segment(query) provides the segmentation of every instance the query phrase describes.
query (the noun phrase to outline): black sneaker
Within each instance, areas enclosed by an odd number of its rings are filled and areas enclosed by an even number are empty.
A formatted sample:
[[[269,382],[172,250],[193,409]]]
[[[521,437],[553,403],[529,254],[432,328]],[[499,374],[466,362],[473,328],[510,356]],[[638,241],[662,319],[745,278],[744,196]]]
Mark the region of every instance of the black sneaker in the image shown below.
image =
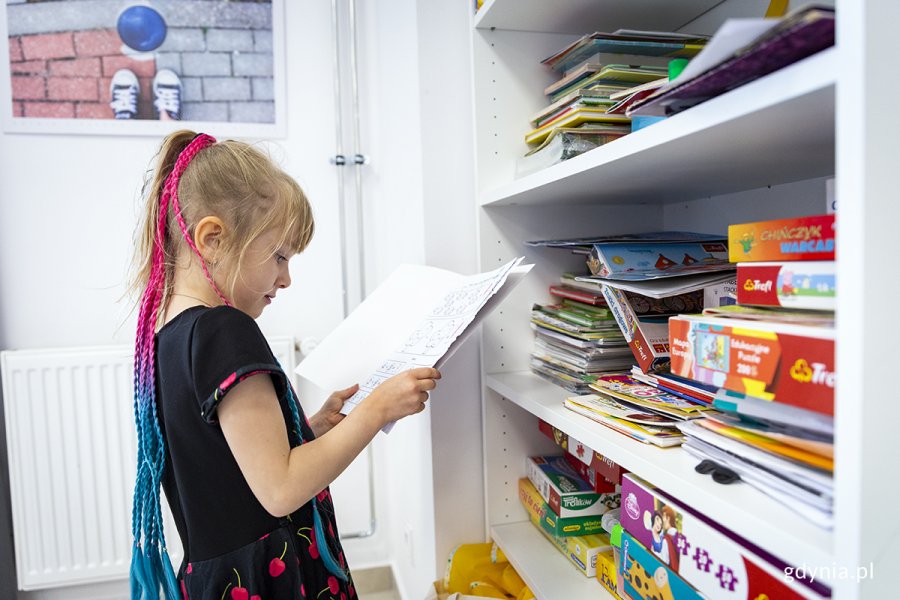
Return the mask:
[[[111,99],[110,104],[116,119],[132,119],[137,118],[138,106],[138,98],[140,87],[137,76],[130,69],[122,69],[115,72],[110,84],[110,95]]]
[[[177,74],[168,69],[162,69],[157,72],[152,83],[152,88],[154,99],[153,103],[157,117],[164,111],[172,120],[180,120],[181,116],[181,98],[183,87],[180,79]]]

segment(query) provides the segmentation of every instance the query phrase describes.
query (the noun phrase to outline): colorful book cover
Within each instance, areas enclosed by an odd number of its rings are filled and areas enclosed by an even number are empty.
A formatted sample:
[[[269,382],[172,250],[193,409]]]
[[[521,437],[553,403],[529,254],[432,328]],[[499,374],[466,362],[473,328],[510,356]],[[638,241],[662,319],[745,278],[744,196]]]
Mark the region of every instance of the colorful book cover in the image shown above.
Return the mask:
[[[634,295],[630,297],[622,290],[604,285],[601,291],[621,331],[639,366],[645,373],[669,363],[669,350],[668,317],[638,317],[631,303],[640,301],[640,296]]]
[[[603,532],[600,516],[595,516],[560,518],[543,499],[529,479],[525,477],[519,479],[518,484],[519,498],[530,518],[537,518],[544,529],[554,535],[562,537],[594,534]]]
[[[774,261],[822,261],[835,259],[836,240],[835,215],[831,214],[730,225],[728,231],[729,260],[734,263]]]
[[[684,440],[684,436],[676,429],[669,427],[659,427],[635,422],[611,416],[603,410],[603,406],[590,400],[584,400],[585,396],[581,396],[581,403],[576,402],[576,397],[568,397],[564,402],[564,407],[606,426],[615,431],[640,442],[665,448],[680,445]]]
[[[550,506],[554,513],[562,518],[593,516],[599,516],[618,506],[618,496],[614,494],[598,494],[588,482],[581,479],[568,463],[563,456],[536,456],[527,458],[526,464],[527,476],[543,498]]]
[[[682,398],[636,380],[625,374],[608,374],[598,376],[591,385],[592,389],[611,395],[628,403],[634,404],[655,412],[669,415],[679,420],[684,420],[702,417],[703,413],[712,410],[708,406],[686,400]]]
[[[674,576],[694,587],[707,600],[756,600],[763,598],[785,600],[828,597],[830,593],[827,587],[798,581],[789,582],[784,576],[786,563],[672,498],[650,484],[632,474],[627,474],[623,480],[623,505],[619,520],[625,531],[654,561],[652,568],[645,568],[652,575],[656,576],[662,567],[671,583]],[[625,552],[625,535],[623,534],[623,555]]]
[[[835,261],[788,261],[779,262],[739,263],[737,269],[738,286],[737,298],[738,304],[835,311],[836,288]]]
[[[673,571],[669,569],[653,554],[644,547],[626,531],[622,533],[619,569],[617,573],[618,583],[618,596],[633,600],[707,600]]]
[[[669,319],[669,330],[671,346],[671,370],[674,374],[765,400],[775,401],[834,416],[835,361],[834,330],[826,327],[775,324],[762,321],[749,321],[701,316],[680,315]]]
[[[724,242],[693,242],[689,243],[612,243],[594,244],[587,262],[591,273],[596,276],[612,278],[618,278],[628,275],[634,278],[641,274],[656,276],[668,272],[682,274],[720,268],[728,268],[728,248]]]

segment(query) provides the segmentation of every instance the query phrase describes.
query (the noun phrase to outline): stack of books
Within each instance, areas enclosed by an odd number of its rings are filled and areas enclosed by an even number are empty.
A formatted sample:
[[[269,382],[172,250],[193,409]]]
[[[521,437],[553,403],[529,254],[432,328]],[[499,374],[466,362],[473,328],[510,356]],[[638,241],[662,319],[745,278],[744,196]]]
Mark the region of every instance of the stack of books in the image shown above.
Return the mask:
[[[533,305],[531,320],[535,338],[531,361],[531,369],[539,375],[571,392],[584,393],[589,390],[588,385],[598,375],[627,368],[631,361],[631,355],[610,311],[601,297],[586,291],[566,286],[550,286],[550,293],[555,299],[554,303]]]
[[[723,236],[681,231],[657,232],[565,240],[527,241],[528,245],[565,249],[584,256],[589,272],[576,276],[565,284],[570,287],[579,286],[582,292],[601,296],[611,311],[625,340],[632,352],[633,359],[644,373],[665,369],[669,359],[668,320],[671,316],[686,312],[698,312],[705,306],[730,300],[727,290],[734,288],[734,266],[728,260],[727,238]]]
[[[683,447],[695,456],[725,466],[746,481],[822,527],[832,527],[833,478],[833,432],[835,369],[834,356],[834,215],[825,215],[730,226],[729,231],[730,256],[738,265],[737,306],[704,311],[704,315],[683,315],[670,319],[671,373],[694,381],[701,388],[717,390],[712,405],[721,412],[705,419],[678,424],[687,439]]]
[[[533,115],[525,141],[533,147],[517,165],[517,177],[565,160],[625,135],[631,131],[631,120],[624,115],[624,108],[613,113],[609,108],[621,103],[617,94],[636,86],[648,85],[655,89],[667,81],[667,68],[653,65],[605,64],[600,62],[601,55],[621,54],[660,57],[691,57],[698,53],[706,41],[705,37],[665,32],[643,32],[620,30],[613,33],[596,33],[584,36],[541,62],[563,76],[544,90],[550,104]]]

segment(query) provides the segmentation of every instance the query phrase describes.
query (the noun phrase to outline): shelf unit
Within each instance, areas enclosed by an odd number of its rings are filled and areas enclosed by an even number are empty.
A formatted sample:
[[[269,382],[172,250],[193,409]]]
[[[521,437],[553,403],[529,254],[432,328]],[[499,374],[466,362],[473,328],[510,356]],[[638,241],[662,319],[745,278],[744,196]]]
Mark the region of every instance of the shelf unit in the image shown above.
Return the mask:
[[[559,450],[536,429],[540,417],[790,564],[825,567],[862,565],[865,556],[889,568],[888,557],[900,558],[900,547],[863,508],[889,508],[886,500],[868,500],[859,469],[878,452],[862,441],[874,422],[850,413],[864,403],[857,388],[841,382],[861,382],[870,370],[857,355],[877,356],[865,344],[890,348],[852,307],[851,300],[865,304],[862,258],[888,246],[870,241],[866,234],[883,226],[872,218],[874,207],[898,215],[886,193],[886,160],[871,168],[860,156],[889,147],[890,136],[881,134],[867,117],[857,119],[866,130],[857,133],[851,113],[839,109],[839,85],[877,86],[872,73],[846,77],[847,69],[869,64],[846,42],[607,145],[524,178],[514,179],[515,160],[527,151],[523,139],[530,116],[547,103],[541,92],[555,77],[539,61],[585,33],[619,28],[684,30],[712,34],[722,21],[751,5],[760,15],[766,3],[647,3],[565,0],[551,5],[533,0],[491,0],[473,19],[471,32],[478,198],[479,261],[484,271],[522,254],[535,270],[482,326],[482,362],[486,529],[540,598],[594,598],[606,593],[597,582],[585,582],[573,567],[559,571],[554,549],[532,527],[518,501],[517,480],[525,474],[524,456]],[[583,268],[581,258],[555,250],[525,247],[528,240],[685,228],[724,234],[725,224],[825,212],[825,177],[866,174],[879,182],[866,205],[862,179],[838,181],[839,196],[849,198],[846,211],[861,211],[842,219],[838,271],[843,286],[852,279],[858,288],[838,300],[841,319],[838,324],[838,362],[843,365],[837,391],[836,532],[824,531],[748,485],[721,486],[693,471],[694,461],[681,449],[664,450],[638,443],[563,408],[566,392],[527,371],[533,335],[528,325],[531,303],[549,300],[546,289],[563,271]],[[845,40],[886,50],[886,29],[872,19],[888,19],[897,8],[838,6],[838,14],[852,13]],[[830,582],[837,598],[859,598],[889,582],[857,581],[835,575]],[[868,490],[896,492],[899,486],[868,481]],[[900,517],[890,516],[888,530],[897,532]],[[866,406],[889,407],[884,401],[866,399]],[[882,38],[866,38],[865,31],[884,32]],[[840,148],[841,135],[856,146]],[[845,108],[854,93],[844,92]],[[877,285],[883,293],[897,286]]]

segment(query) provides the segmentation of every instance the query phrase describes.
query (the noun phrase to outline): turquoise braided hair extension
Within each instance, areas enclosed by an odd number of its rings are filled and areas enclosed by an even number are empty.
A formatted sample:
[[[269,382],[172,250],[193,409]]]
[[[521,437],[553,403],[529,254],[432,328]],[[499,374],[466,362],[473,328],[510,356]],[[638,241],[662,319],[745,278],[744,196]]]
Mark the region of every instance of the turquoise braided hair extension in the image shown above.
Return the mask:
[[[177,201],[177,188],[180,177],[195,154],[216,141],[210,136],[200,133],[181,152],[165,183],[160,203],[149,278],[140,302],[134,359],[134,408],[137,439],[137,461],[132,516],[132,530],[134,541],[130,575],[131,600],[159,600],[161,589],[166,600],[180,600],[181,596],[165,542],[160,497],[160,487],[165,465],[165,447],[157,412],[155,381],[155,329],[165,284],[164,251],[168,211],[170,202],[182,231],[193,250],[197,252],[187,234]],[[204,272],[218,294],[222,296],[204,266]]]
[[[315,496],[311,499],[314,522],[314,527],[316,539],[321,541],[319,550],[320,556],[328,571],[343,581],[348,581],[348,577],[346,572],[335,559],[328,544],[325,536],[318,502]],[[292,388],[289,382],[287,384],[288,403],[291,414],[294,431],[301,444],[304,442],[301,428],[299,412]]]

